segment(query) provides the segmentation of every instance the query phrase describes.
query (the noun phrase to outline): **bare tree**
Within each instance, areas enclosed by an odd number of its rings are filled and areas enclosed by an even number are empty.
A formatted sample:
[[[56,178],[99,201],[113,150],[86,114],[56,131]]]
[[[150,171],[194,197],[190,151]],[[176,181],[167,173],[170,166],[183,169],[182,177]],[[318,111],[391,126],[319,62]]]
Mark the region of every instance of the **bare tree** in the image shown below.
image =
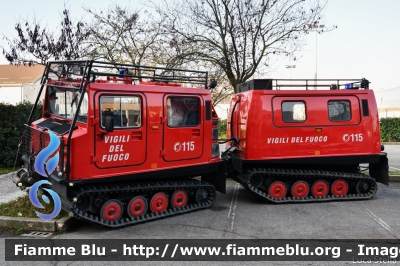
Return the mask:
[[[167,23],[166,30],[169,34],[169,39],[172,47],[179,51],[179,58],[191,58],[185,61],[196,62],[200,61],[208,63],[211,68],[222,70],[231,84],[235,91],[238,84],[251,78],[257,71],[268,69],[268,62],[272,55],[282,54],[292,56],[302,44],[302,36],[309,33],[309,24],[320,23],[320,14],[326,1],[310,0],[183,0],[165,0],[159,5],[152,3],[154,7]]]
[[[34,18],[32,22],[25,21],[21,21],[16,24],[15,28],[17,32],[18,36],[14,38],[2,36],[7,41],[8,47],[3,47],[3,54],[10,63],[18,65],[21,64],[27,65],[40,64],[44,65],[49,60],[71,60],[81,58],[87,54],[89,48],[84,44],[88,35],[82,31],[83,21],[72,22],[69,11],[65,8],[62,13],[62,19],[59,32],[49,31],[46,26],[41,30],[40,22]]]
[[[85,30],[90,33],[89,43],[94,48],[91,55],[92,58],[100,59],[104,59],[112,62],[129,63],[138,65],[143,64],[155,65],[160,53],[157,43],[158,37],[161,33],[161,25],[162,21],[154,19],[151,14],[146,11],[133,10],[129,8],[125,8],[116,4],[109,7],[107,11],[96,11],[86,8],[86,11],[93,16],[92,22]]]
[[[224,100],[230,97],[233,93],[232,87],[226,77],[225,72],[219,69],[219,70],[214,69],[214,70],[209,71],[210,73],[210,79],[212,79],[216,80],[218,85],[215,88],[211,89],[213,104],[216,105],[220,103],[224,103]]]

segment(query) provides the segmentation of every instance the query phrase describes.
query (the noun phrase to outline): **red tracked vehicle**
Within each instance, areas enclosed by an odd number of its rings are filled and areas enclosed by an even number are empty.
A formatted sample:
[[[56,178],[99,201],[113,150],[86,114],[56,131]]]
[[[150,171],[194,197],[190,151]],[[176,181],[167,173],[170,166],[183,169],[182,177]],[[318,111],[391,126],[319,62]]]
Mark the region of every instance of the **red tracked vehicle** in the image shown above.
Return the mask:
[[[388,185],[388,159],[380,140],[380,131],[378,113],[373,91],[369,89],[369,81],[363,80],[318,80],[318,85],[309,85],[310,80],[254,80],[238,85],[239,92],[232,97],[228,120],[227,137],[231,139],[222,155],[223,160],[229,162],[230,171],[229,176],[260,196],[270,201],[277,203],[361,199],[372,198],[377,190],[376,181]],[[369,176],[360,172],[369,168]]]
[[[116,227],[143,222],[212,206],[216,196],[216,190],[225,192],[225,175],[217,175],[220,165],[217,124],[218,118],[212,106],[210,91],[207,87],[207,72],[139,66],[91,61],[48,62],[41,82],[42,86],[35,104],[36,108],[43,88],[45,92],[42,118],[32,122],[32,112],[24,133],[24,154],[22,158],[25,164],[13,180],[21,189],[30,186],[40,179],[47,179],[35,172],[34,162],[37,156],[50,142],[48,130],[55,132],[61,141],[58,151],[60,160],[57,167],[47,178],[52,184],[51,189],[57,192],[61,199],[63,208],[72,213],[76,217],[110,227]],[[201,181],[191,178],[201,176]],[[185,87],[180,84],[192,84]]]

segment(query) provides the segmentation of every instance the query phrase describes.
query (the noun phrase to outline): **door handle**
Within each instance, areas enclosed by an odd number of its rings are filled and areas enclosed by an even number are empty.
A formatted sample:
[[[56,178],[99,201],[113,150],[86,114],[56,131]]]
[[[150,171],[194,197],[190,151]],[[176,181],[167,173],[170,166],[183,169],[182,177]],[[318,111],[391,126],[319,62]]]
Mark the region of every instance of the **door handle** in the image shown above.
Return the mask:
[[[192,132],[192,136],[200,136],[200,129],[193,129]]]

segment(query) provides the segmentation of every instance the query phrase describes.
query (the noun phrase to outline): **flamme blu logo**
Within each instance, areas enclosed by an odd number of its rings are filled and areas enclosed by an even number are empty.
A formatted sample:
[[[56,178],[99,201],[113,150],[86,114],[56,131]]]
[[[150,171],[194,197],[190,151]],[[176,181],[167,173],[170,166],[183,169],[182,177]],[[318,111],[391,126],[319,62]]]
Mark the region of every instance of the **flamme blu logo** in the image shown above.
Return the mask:
[[[57,152],[54,157],[49,159],[48,158],[48,157],[58,149],[60,144],[60,140],[58,138],[53,132],[49,130],[48,132],[50,136],[50,141],[49,145],[40,152],[37,156],[35,163],[35,168],[36,172],[45,177],[49,177],[46,173],[52,173],[56,167],[58,163],[59,159],[59,155]],[[46,164],[46,159],[48,160]],[[46,167],[46,169],[43,168]]]
[[[48,177],[48,173],[52,173],[55,169],[58,163],[59,159],[59,155],[57,152],[52,158],[48,159],[50,155],[58,149],[60,145],[60,141],[54,133],[49,130],[48,132],[50,136],[50,141],[49,145],[38,154],[35,163],[35,168],[36,172],[45,177]],[[52,189],[42,188],[49,193],[52,198],[54,202],[54,211],[50,214],[45,214],[35,211],[38,216],[39,217],[44,220],[50,220],[57,216],[61,210],[61,201],[58,195]],[[36,207],[42,209],[44,208],[42,204],[39,201],[37,194],[40,185],[44,184],[51,185],[50,181],[42,180],[35,183],[31,188],[29,192],[29,198],[32,204]],[[42,195],[41,197],[45,203],[49,204],[50,202],[49,198],[45,195]]]

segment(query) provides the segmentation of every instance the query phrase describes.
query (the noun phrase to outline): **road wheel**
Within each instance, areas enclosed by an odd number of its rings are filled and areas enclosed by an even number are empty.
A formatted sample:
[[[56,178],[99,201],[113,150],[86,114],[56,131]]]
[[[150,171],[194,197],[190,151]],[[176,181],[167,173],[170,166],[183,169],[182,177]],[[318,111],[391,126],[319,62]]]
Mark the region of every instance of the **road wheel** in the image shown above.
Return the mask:
[[[100,213],[102,218],[107,221],[115,221],[121,218],[122,214],[122,206],[121,202],[117,200],[111,199],[104,203],[101,209]]]
[[[187,204],[188,200],[188,197],[186,191],[182,190],[178,190],[174,192],[171,197],[170,203],[172,207],[172,208],[176,208],[183,207]]]
[[[307,197],[307,196],[309,192],[309,186],[306,182],[302,181],[297,181],[297,182],[293,184],[292,189],[291,187],[292,196],[298,198],[303,198]]]
[[[348,191],[348,185],[346,181],[344,180],[336,180],[332,183],[331,188],[331,190],[333,195],[342,196],[346,195]]]
[[[151,211],[154,213],[162,212],[166,210],[168,206],[168,198],[166,194],[161,192],[159,192],[152,197],[150,204]]]
[[[318,197],[323,197],[327,195],[329,191],[329,186],[327,182],[323,180],[316,180],[312,186],[311,191],[313,196]]]
[[[136,217],[144,215],[147,212],[148,206],[147,200],[142,196],[137,196],[133,198],[132,198],[128,204],[127,208],[127,212],[130,217]]]
[[[279,199],[284,198],[287,192],[287,190],[286,186],[283,182],[279,181],[274,181],[269,187],[268,191],[270,196],[271,196],[274,198]]]

